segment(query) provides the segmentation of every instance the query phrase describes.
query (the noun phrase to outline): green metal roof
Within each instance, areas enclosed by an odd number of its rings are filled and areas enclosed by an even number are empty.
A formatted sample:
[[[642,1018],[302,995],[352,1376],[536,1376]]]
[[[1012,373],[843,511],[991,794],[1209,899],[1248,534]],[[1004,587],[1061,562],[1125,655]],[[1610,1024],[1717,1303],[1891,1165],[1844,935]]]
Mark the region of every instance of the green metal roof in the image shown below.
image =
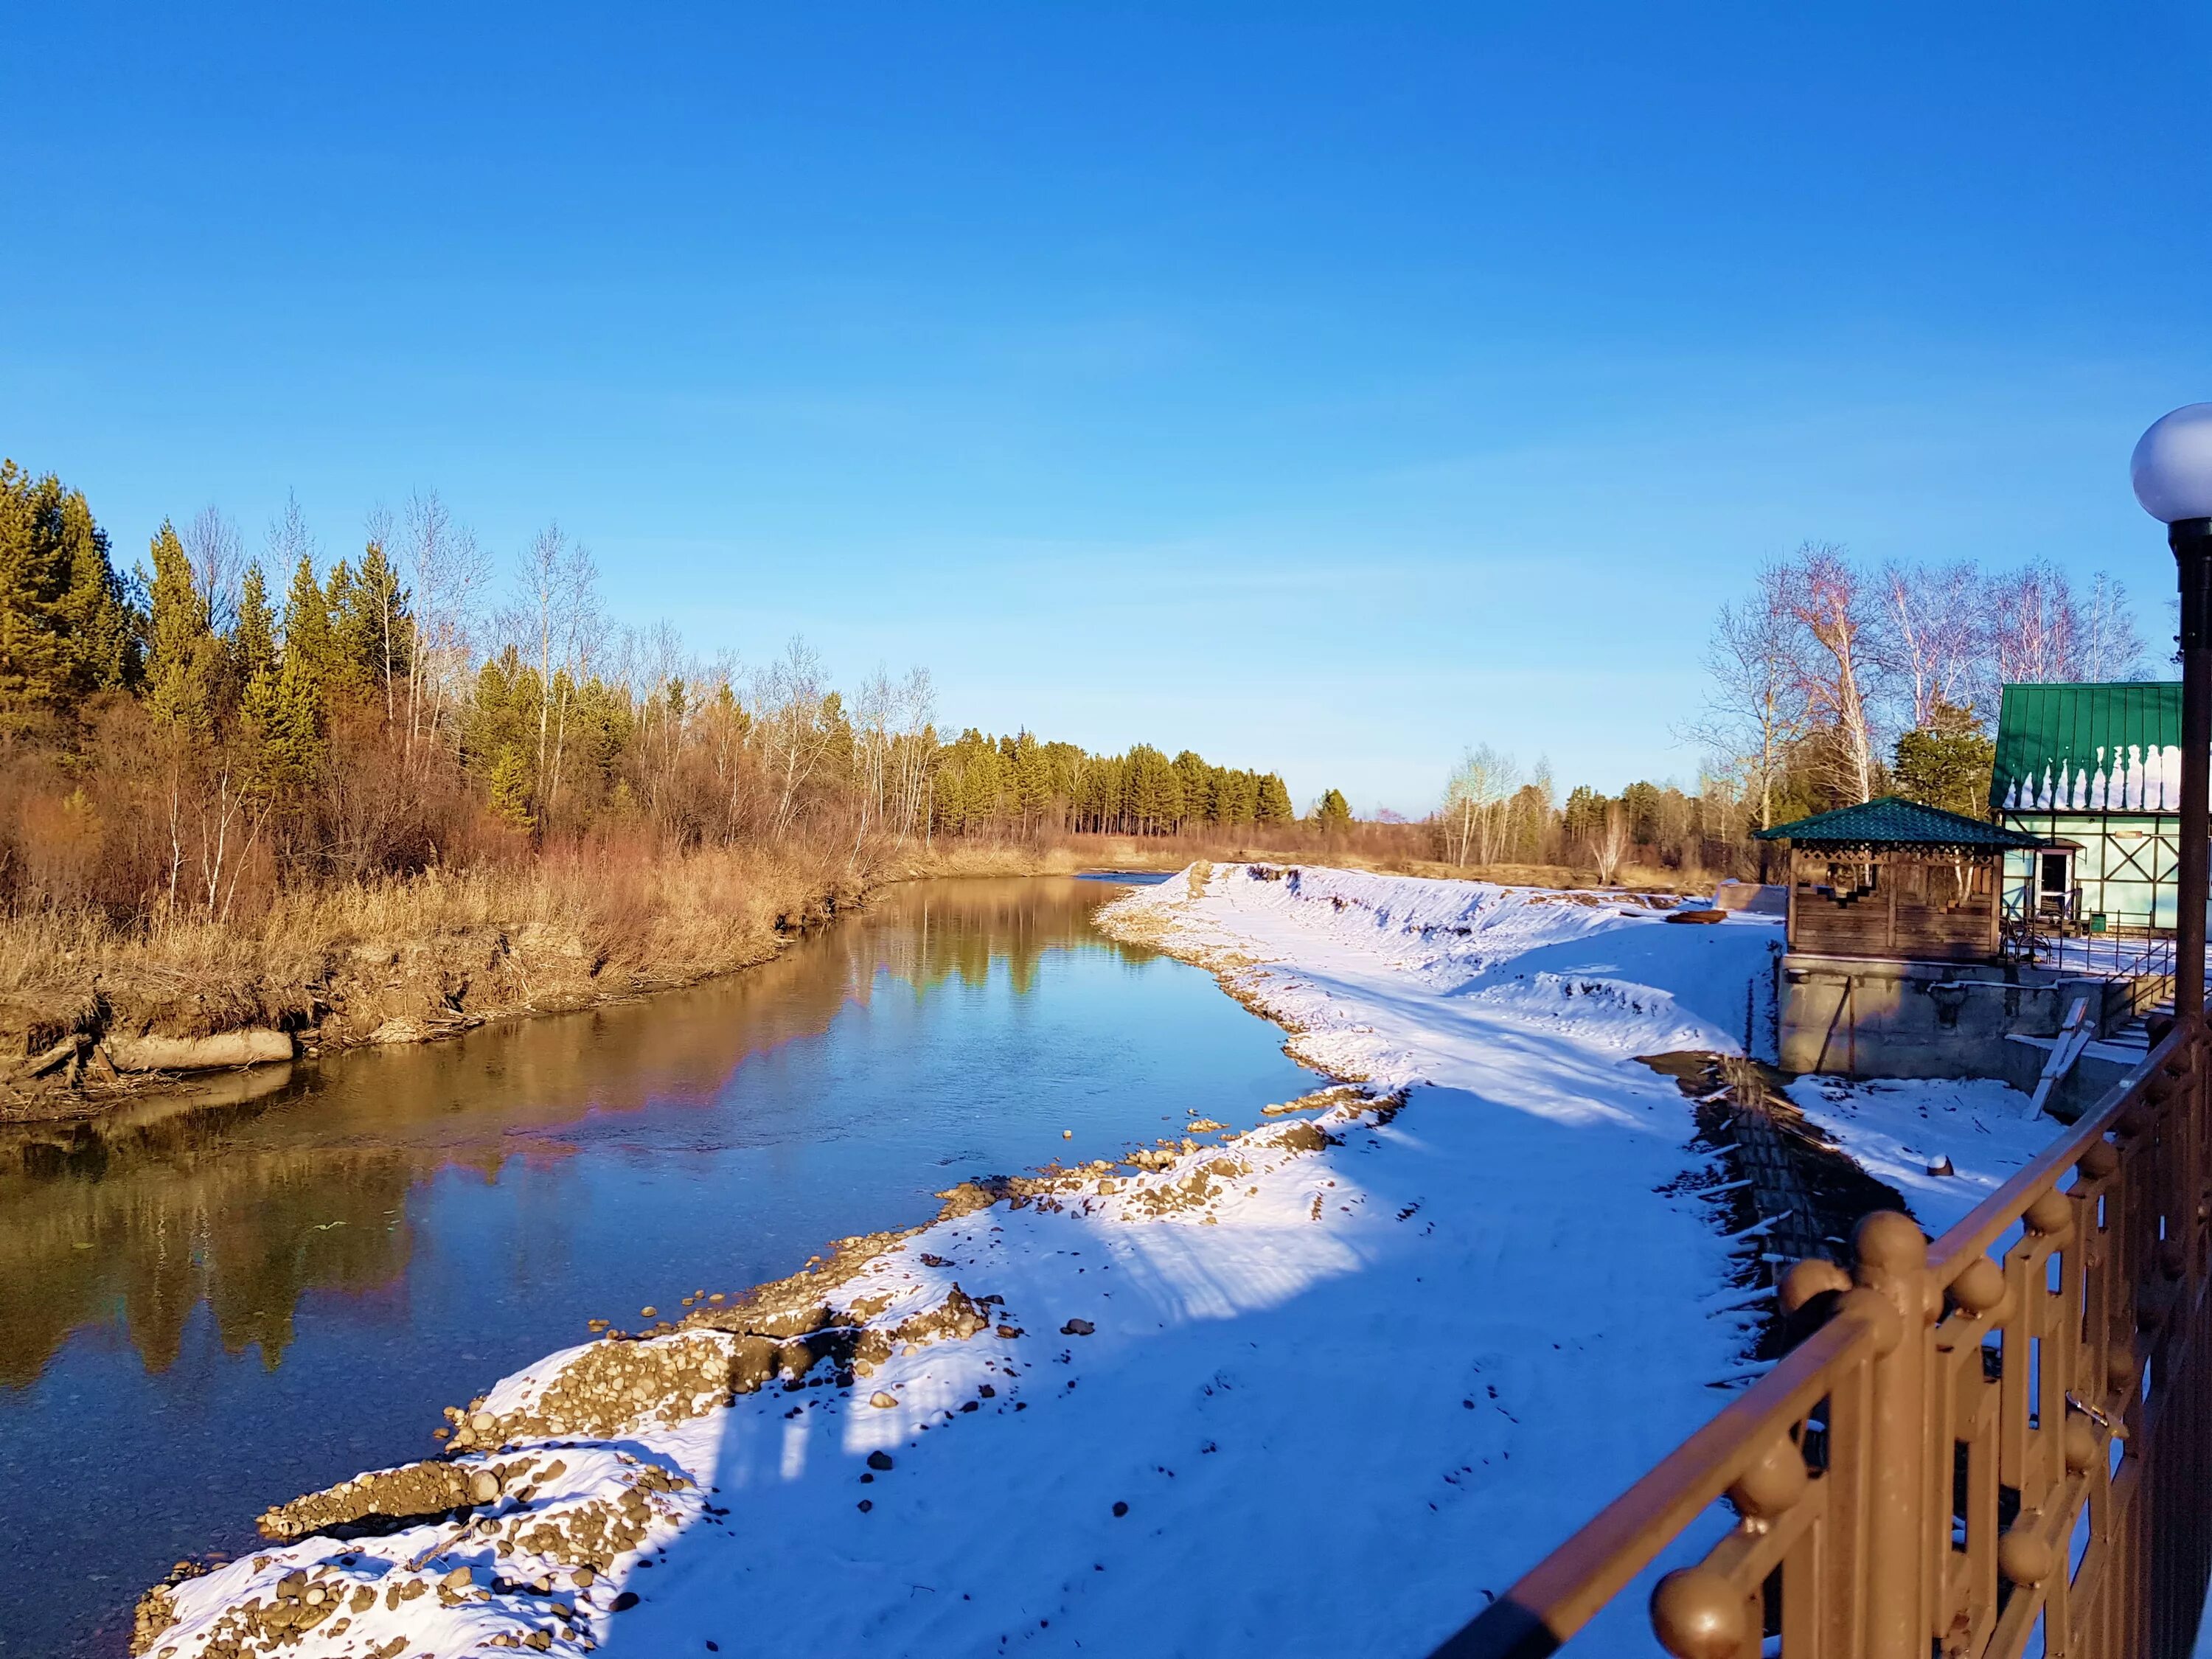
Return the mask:
[[[1757,832],[1758,840],[1787,840],[1804,848],[1858,848],[1898,846],[1995,850],[2039,846],[2039,837],[1897,797],[1889,795]]]
[[[2179,682],[2007,684],[2002,690],[1990,800],[1993,810],[2009,812],[2066,811],[2171,812],[2178,811],[2181,698]]]

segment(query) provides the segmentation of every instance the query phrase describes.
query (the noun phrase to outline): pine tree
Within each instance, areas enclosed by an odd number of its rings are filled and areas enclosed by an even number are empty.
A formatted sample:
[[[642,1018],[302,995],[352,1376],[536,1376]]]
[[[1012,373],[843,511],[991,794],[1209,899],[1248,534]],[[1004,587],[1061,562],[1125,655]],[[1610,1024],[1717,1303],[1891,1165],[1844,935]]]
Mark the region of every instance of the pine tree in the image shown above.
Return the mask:
[[[173,738],[188,745],[205,745],[213,739],[222,648],[211,630],[208,605],[173,524],[165,520],[149,545],[154,574],[149,586],[150,614],[146,651],[144,690],[148,711]]]
[[[328,596],[316,579],[311,557],[304,553],[295,568],[283,610],[281,657],[285,673],[295,678],[299,686],[311,694],[319,716],[324,705],[324,691],[332,677],[334,649]]]
[[[502,744],[494,760],[488,781],[489,803],[493,812],[511,827],[527,833],[535,828],[536,818],[532,810],[531,768],[527,754],[519,744]]]
[[[1911,799],[1964,816],[1978,817],[1986,813],[1996,744],[1984,734],[1980,721],[1972,712],[1938,701],[1926,726],[1902,734],[1894,744],[1895,780],[1900,793]]]
[[[1287,787],[1279,775],[1270,773],[1258,779],[1255,805],[1255,821],[1264,824],[1289,823],[1295,816]]]
[[[1213,775],[1218,769],[1211,767],[1194,751],[1186,749],[1177,754],[1172,764],[1179,781],[1182,804],[1178,821],[1194,821],[1209,816],[1213,795]]]
[[[264,667],[246,685],[240,711],[251,756],[253,787],[264,799],[285,804],[297,803],[319,774],[324,752],[316,687],[303,665],[288,661],[280,666]]]
[[[248,567],[240,583],[237,619],[228,642],[232,673],[238,686],[248,686],[260,675],[273,672],[276,660],[276,620],[268,599],[265,578],[258,563]]]
[[[408,594],[380,540],[371,539],[366,545],[360,571],[353,582],[342,629],[348,656],[357,665],[364,683],[383,699],[387,722],[398,717],[398,688],[407,682],[415,644]]]
[[[125,584],[111,563],[106,534],[95,524],[81,492],[65,490],[56,476],[33,478],[9,461],[0,461],[0,726],[18,726],[45,714],[71,712],[81,699],[97,690],[129,685],[137,676],[136,622]]]
[[[1017,744],[1013,777],[1017,806],[1026,826],[1041,825],[1053,807],[1052,776],[1042,747],[1031,735],[1024,732]]]

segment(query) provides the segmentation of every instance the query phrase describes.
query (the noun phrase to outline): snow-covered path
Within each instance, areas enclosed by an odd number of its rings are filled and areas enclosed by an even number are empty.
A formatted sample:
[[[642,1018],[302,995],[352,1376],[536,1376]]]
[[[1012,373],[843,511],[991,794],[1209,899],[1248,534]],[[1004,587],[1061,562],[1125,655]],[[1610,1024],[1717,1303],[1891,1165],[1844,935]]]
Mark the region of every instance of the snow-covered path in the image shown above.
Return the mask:
[[[771,1643],[829,1653],[1417,1654],[1447,1633],[1713,1410],[1744,1346],[1746,1315],[1723,1312],[1729,1248],[1681,1176],[1705,1168],[1680,1091],[1634,1054],[1737,1047],[1780,930],[1753,917],[1684,927],[1609,901],[1339,872],[1193,871],[1114,906],[1105,925],[1215,967],[1241,995],[1294,1029],[1293,1050],[1318,1067],[1390,1091],[1200,1146],[1141,1174],[1089,1170],[941,1221],[822,1283],[823,1317],[846,1341],[790,1386],[754,1384],[791,1350],[722,1328],[585,1346],[508,1378],[483,1402],[476,1448],[404,1477],[417,1485],[479,1476],[477,1505],[349,1541],[312,1534],[175,1587],[150,1650],[374,1654],[380,1659],[510,1645],[654,1655],[746,1652]],[[615,1364],[651,1371],[652,1386],[605,1382]]]

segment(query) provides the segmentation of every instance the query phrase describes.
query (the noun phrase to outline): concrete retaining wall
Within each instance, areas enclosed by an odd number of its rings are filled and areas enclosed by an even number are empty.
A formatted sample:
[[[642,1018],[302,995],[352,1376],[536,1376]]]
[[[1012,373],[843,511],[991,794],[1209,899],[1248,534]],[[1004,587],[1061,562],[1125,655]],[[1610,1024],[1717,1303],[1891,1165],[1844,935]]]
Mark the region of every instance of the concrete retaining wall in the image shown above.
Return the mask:
[[[1779,1061],[1784,1070],[1899,1078],[2014,1077],[2021,1064],[2022,1046],[2008,1041],[2014,1036],[2055,1036],[2075,999],[2087,998],[2089,1018],[2102,1035],[2129,1017],[2122,983],[2021,966],[1899,962],[1790,954],[1778,964]]]

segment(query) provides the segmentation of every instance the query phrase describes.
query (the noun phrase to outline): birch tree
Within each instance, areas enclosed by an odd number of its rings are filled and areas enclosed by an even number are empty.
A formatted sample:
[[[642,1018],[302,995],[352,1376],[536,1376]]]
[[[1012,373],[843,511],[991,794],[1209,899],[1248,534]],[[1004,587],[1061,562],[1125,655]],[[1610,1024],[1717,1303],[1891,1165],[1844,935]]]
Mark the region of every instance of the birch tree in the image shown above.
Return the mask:
[[[784,654],[757,677],[757,720],[771,787],[776,797],[772,834],[779,838],[787,834],[795,819],[801,793],[829,749],[833,735],[821,716],[828,684],[820,659],[801,637],[792,638]]]
[[[468,529],[458,524],[435,490],[413,495],[401,512],[401,541],[404,565],[413,586],[416,641],[406,662],[406,751],[410,775],[419,775],[441,732],[447,731],[461,684],[473,669],[478,610],[491,574],[489,560]]]
[[[1461,866],[1494,863],[1509,832],[1507,805],[1521,782],[1514,759],[1486,744],[1468,749],[1447,781],[1442,816],[1452,861]]]
[[[598,568],[587,548],[568,538],[555,522],[538,532],[526,546],[518,562],[509,629],[539,676],[536,775],[543,793],[540,816],[550,818],[556,805],[565,753],[568,723],[576,688],[589,672],[592,651],[602,629],[597,596]]]
[[[1909,730],[1929,726],[1940,707],[1970,708],[1988,696],[1973,684],[1983,651],[1984,575],[1971,560],[1935,566],[1909,565],[1892,561],[1883,566],[1875,584],[1879,600],[1870,630],[1870,661],[1892,689],[1900,724]]]
[[[1829,767],[1835,792],[1854,805],[1872,799],[1876,778],[1876,751],[1863,678],[1867,666],[1863,651],[1868,624],[1864,591],[1858,575],[1836,544],[1805,543],[1787,568],[1791,611],[1814,647],[1802,653],[1801,689],[1812,719],[1829,727],[1833,750]]]
[[[1615,876],[1630,847],[1630,830],[1626,811],[1621,801],[1607,801],[1590,830],[1584,846],[1598,873],[1601,885],[1613,885]]]
[[[1808,720],[1802,625],[1792,600],[1791,572],[1771,560],[1759,568],[1747,600],[1720,607],[1705,656],[1710,686],[1706,708],[1685,732],[1721,759],[1742,780],[1746,795],[1757,800],[1760,828],[1772,827],[1775,791],[1794,744],[1803,736]]]

